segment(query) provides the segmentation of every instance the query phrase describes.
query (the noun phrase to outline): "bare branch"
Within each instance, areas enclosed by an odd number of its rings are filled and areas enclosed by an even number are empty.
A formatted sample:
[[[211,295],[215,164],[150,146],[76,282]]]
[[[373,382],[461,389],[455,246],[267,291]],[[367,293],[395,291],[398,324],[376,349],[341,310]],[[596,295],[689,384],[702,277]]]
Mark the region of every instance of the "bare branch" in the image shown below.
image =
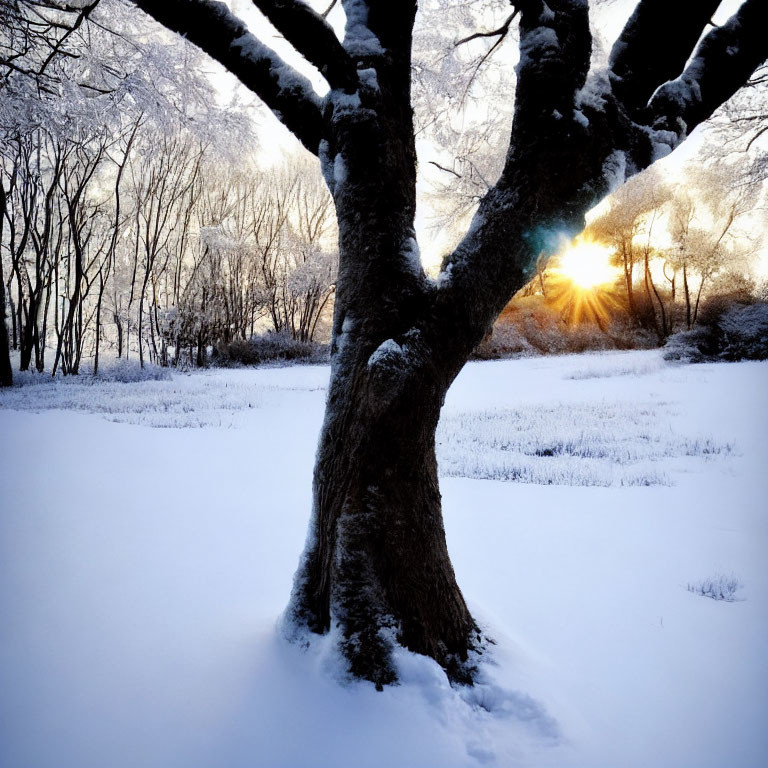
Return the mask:
[[[332,0],[330,4],[322,14],[321,14],[323,18],[327,18],[330,13],[336,5],[338,1],[339,0]]]
[[[89,16],[91,12],[95,9],[100,0],[95,0],[88,5],[85,6],[79,14],[70,28],[65,33],[62,37],[57,40],[45,61],[44,61],[39,73],[42,76],[49,65],[56,55],[61,51],[61,47],[66,41],[82,24]]]
[[[473,40],[485,37],[493,37],[498,36],[505,37],[508,32],[512,22],[516,16],[520,12],[517,8],[508,17],[500,27],[494,30],[475,33],[457,41],[454,44],[454,48],[458,47]]]
[[[461,179],[463,176],[453,169],[451,169],[440,164],[435,161],[429,161],[429,163],[433,165],[439,169],[445,172],[452,174],[457,178]]]

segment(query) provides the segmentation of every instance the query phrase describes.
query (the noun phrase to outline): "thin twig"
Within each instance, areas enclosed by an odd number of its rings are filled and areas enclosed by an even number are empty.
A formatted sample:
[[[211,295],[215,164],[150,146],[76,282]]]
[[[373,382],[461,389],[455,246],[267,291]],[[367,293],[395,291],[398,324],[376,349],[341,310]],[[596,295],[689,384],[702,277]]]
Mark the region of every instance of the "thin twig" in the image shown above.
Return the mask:
[[[505,21],[500,27],[492,31],[478,32],[475,33],[454,43],[454,48],[478,38],[487,37],[502,36],[502,37],[506,35],[515,16],[519,13],[519,9],[516,9]]]
[[[328,7],[321,15],[323,18],[327,18],[327,17],[331,11],[336,5],[338,0],[332,0],[332,1]]]
[[[461,180],[462,175],[457,172],[453,169],[444,166],[434,161],[429,161],[429,163],[435,166],[441,170],[452,174]]]

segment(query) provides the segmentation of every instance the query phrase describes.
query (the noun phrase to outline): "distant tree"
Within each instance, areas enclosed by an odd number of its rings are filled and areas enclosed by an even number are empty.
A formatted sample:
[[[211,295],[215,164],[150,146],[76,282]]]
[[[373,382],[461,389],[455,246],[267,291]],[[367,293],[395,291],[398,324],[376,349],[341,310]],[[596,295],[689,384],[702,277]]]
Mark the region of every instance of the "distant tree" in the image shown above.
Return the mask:
[[[737,228],[741,218],[755,207],[758,186],[753,183],[729,183],[735,178],[743,177],[739,167],[720,163],[689,171],[684,185],[677,189],[671,200],[671,214],[669,220],[669,232],[673,244],[667,258],[674,269],[682,274],[682,285],[686,316],[686,326],[689,331],[696,322],[703,292],[714,276],[726,269],[743,266],[744,257],[751,249],[751,243]],[[693,292],[692,279],[698,284]]]
[[[540,254],[583,229],[585,212],[616,186],[674,148],[748,79],[768,54],[764,0],[745,0],[730,21],[707,32],[695,47],[720,2],[701,0],[674,3],[640,0],[611,53],[609,70],[590,72],[591,36],[587,0],[517,1],[520,49],[513,123],[501,176],[482,198],[467,235],[444,261],[438,280],[429,280],[421,269],[415,237],[416,157],[410,90],[412,37],[416,0],[341,0],[348,21],[341,43],[322,15],[298,0],[253,0],[278,30],[326,79],[331,91],[319,98],[308,81],[254,36],[224,4],[202,0],[134,0],[138,6],[209,53],[252,89],[320,162],[334,202],[339,229],[340,260],[334,313],[331,380],[314,477],[314,508],[307,546],[296,577],[288,620],[295,633],[336,631],[351,673],[381,686],[397,679],[390,652],[398,644],[436,659],[454,680],[471,683],[474,673],[468,655],[481,644],[481,636],[457,585],[445,543],[435,456],[435,430],[446,391],[511,295],[530,279]]]
[[[640,265],[642,269],[641,278],[646,291],[647,306],[652,306],[653,299],[652,282],[649,266],[654,230],[660,207],[668,201],[671,191],[654,169],[650,169],[622,186],[611,196],[609,207],[591,222],[588,229],[590,236],[612,247],[616,262],[621,269],[626,292],[628,311],[633,322],[638,326],[642,320],[638,307],[635,283],[638,276],[635,267]],[[654,312],[654,322],[659,337],[665,336],[656,321]]]

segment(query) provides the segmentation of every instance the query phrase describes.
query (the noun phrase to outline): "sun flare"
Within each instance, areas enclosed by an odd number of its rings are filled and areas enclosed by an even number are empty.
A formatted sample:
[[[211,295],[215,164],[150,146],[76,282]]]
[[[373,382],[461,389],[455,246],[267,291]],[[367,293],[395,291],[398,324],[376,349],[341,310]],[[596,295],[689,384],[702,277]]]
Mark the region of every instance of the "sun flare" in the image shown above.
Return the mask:
[[[611,249],[599,243],[577,239],[557,257],[557,264],[556,271],[580,288],[588,290],[613,282],[616,278],[617,271],[610,263]]]

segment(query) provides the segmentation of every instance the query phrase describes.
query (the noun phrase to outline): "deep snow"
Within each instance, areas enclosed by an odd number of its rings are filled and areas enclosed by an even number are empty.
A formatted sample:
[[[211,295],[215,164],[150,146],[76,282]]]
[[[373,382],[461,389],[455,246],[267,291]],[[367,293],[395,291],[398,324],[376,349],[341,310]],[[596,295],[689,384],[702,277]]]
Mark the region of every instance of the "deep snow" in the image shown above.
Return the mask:
[[[398,657],[403,684],[378,693],[368,684],[341,684],[335,656],[322,639],[306,652],[284,645],[275,629],[306,534],[314,449],[322,415],[328,367],[219,371],[127,384],[70,380],[22,387],[0,394],[1,471],[0,498],[0,764],[4,768],[334,768],[371,766],[415,768],[488,765],[568,768],[761,768],[768,754],[768,472],[768,363],[681,366],[664,362],[655,351],[470,364],[450,391],[438,436],[448,544],[458,579],[475,615],[497,641],[479,687],[453,690],[433,662],[404,652]],[[714,601],[687,588],[724,575],[741,583],[734,602]]]

